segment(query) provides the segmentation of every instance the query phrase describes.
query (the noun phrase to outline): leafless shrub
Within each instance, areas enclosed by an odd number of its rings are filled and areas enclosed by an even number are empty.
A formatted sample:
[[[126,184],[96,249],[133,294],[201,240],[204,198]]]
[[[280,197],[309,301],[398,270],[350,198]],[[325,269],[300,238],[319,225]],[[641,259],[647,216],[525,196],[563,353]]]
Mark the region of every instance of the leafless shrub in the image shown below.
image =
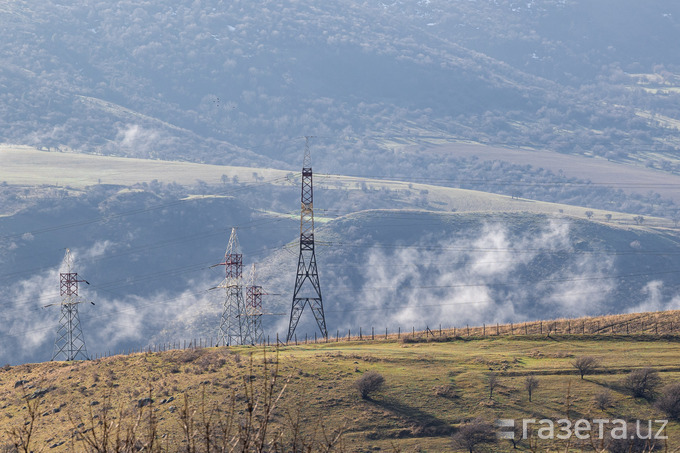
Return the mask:
[[[374,371],[370,371],[363,374],[360,378],[356,380],[354,385],[358,390],[360,394],[363,399],[370,399],[370,394],[380,390],[384,383],[384,377],[379,373]]]
[[[612,394],[610,390],[606,389],[596,394],[594,398],[595,404],[601,411],[605,411],[610,407],[614,406],[614,399]]]
[[[639,397],[648,398],[652,397],[657,388],[661,385],[661,379],[658,372],[651,368],[648,367],[632,371],[623,379],[623,387],[630,391],[635,397]]]
[[[85,413],[78,415],[68,414],[77,451],[130,453],[142,451],[152,453],[185,452],[189,453],[244,452],[321,452],[342,451],[342,429],[330,430],[321,423],[317,426],[309,426],[301,416],[288,413],[285,420],[277,420],[276,431],[272,428],[274,412],[287,386],[287,381],[282,383],[279,374],[278,355],[273,362],[265,355],[261,367],[255,368],[251,354],[249,365],[242,374],[240,388],[233,388],[230,400],[225,403],[208,396],[210,381],[205,381],[198,390],[188,391],[184,393],[184,404],[170,407],[168,413],[177,418],[185,439],[181,446],[167,442],[166,433],[160,432],[152,388],[142,402],[134,401],[113,409],[110,398],[112,390],[97,404],[83,406]],[[28,415],[23,423],[7,432],[12,448],[2,451],[26,453],[35,449],[34,443],[40,428],[38,406],[42,398],[29,399],[24,395]],[[165,438],[165,444],[159,443]]]
[[[643,423],[640,422],[636,423],[627,423],[626,436],[622,438],[610,439],[607,449],[610,453],[645,453],[652,452],[661,448],[658,440],[654,439],[654,432],[650,433],[648,427]]]
[[[592,356],[581,356],[574,360],[571,364],[579,371],[580,376],[582,380],[586,374],[591,374],[600,367],[600,360]]]
[[[677,420],[680,419],[680,383],[676,382],[665,386],[661,391],[661,395],[655,404],[657,408],[666,414],[669,418]]]
[[[442,397],[452,399],[458,398],[459,396],[456,391],[453,385],[449,384],[445,384],[434,387],[434,395]]]
[[[24,394],[22,397],[26,409],[26,413],[23,418],[23,423],[10,428],[6,432],[7,436],[15,447],[16,451],[24,453],[29,453],[33,451],[33,442],[37,429],[37,420],[39,416],[39,408],[41,404],[41,397],[32,398],[30,394]],[[22,387],[22,391],[27,390]]]
[[[193,362],[197,359],[202,356],[204,351],[200,349],[188,349],[180,351],[173,355],[173,360],[177,363],[189,363]]]
[[[467,450],[472,453],[482,444],[495,444],[497,440],[495,431],[493,425],[480,418],[477,418],[460,426],[458,430],[452,437],[453,447]]]

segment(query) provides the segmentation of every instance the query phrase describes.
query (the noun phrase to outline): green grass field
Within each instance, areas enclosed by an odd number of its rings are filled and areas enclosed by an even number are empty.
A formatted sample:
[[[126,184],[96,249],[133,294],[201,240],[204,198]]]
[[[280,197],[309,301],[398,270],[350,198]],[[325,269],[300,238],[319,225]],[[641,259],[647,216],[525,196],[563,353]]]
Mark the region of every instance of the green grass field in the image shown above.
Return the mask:
[[[181,451],[187,445],[181,414],[192,413],[197,426],[201,426],[201,408],[217,407],[223,415],[233,409],[238,421],[248,415],[247,402],[261,398],[278,356],[278,378],[274,394],[282,393],[272,414],[270,437],[281,431],[283,437],[290,436],[292,425],[309,437],[323,438],[323,434],[343,433],[333,451],[454,451],[450,437],[465,422],[478,416],[490,421],[500,418],[563,419],[595,419],[658,420],[666,417],[653,407],[652,400],[633,397],[622,385],[622,379],[632,370],[650,366],[659,371],[664,384],[680,381],[680,336],[671,334],[601,335],[529,335],[517,336],[455,337],[442,341],[397,340],[334,342],[264,349],[255,347],[212,348],[134,354],[73,363],[44,363],[5,367],[0,373],[0,418],[2,422],[0,448],[16,438],[7,432],[25,426],[29,405],[39,402],[31,450],[87,451],[81,437],[101,429],[105,407],[115,416],[115,423],[133,427],[140,440],[148,433],[149,420],[154,419],[158,451]],[[535,439],[519,442],[519,451],[530,451],[530,442],[537,442],[534,451],[592,451],[597,442]],[[367,371],[377,371],[385,377],[384,387],[364,401],[353,384]],[[596,356],[602,366],[581,380],[572,364],[580,356]],[[680,424],[674,420],[668,424],[666,451],[680,451]],[[596,408],[594,397],[609,388],[615,403],[604,411]],[[532,373],[540,382],[530,402],[524,386],[525,378]],[[486,381],[489,372],[497,373],[500,384],[490,399]],[[491,451],[515,451],[507,439],[489,447]],[[142,409],[139,402],[149,396],[154,403]],[[183,412],[185,394],[189,411]]]

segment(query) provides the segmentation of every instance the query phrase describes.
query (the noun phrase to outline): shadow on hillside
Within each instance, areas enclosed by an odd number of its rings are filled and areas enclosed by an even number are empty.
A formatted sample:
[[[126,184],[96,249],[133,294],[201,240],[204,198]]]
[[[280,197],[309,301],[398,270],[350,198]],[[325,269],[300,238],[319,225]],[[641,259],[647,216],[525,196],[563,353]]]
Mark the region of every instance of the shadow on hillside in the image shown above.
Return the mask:
[[[401,418],[404,422],[404,426],[408,426],[408,429],[403,429],[398,432],[397,437],[427,437],[448,435],[452,433],[454,429],[451,425],[424,411],[415,407],[407,405],[392,399],[384,400],[368,400],[372,403],[388,411]]]

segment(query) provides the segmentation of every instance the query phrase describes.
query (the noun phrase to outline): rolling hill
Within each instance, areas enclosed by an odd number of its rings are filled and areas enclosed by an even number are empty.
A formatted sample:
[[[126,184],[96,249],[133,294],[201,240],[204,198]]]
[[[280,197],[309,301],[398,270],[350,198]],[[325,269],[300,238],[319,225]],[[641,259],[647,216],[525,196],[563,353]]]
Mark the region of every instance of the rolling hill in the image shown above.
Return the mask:
[[[205,442],[221,446],[225,439],[256,451],[261,434],[265,443],[286,451],[305,445],[315,451],[469,451],[453,445],[451,435],[461,431],[466,424],[478,416],[490,423],[497,419],[576,420],[606,419],[604,432],[609,433],[617,421],[651,420],[654,433],[660,429],[667,416],[653,405],[656,397],[634,397],[624,381],[629,372],[649,367],[658,371],[661,385],[678,382],[678,338],[676,334],[529,335],[473,337],[447,335],[426,341],[424,337],[369,341],[336,342],[280,347],[195,348],[115,356],[86,362],[26,364],[0,370],[0,413],[3,418],[2,445],[8,448],[14,443],[34,450],[70,451],[117,445],[122,451],[141,446],[154,452],[211,451]],[[541,439],[535,430],[515,443],[520,450],[619,451],[611,439],[594,429],[581,439]],[[379,372],[385,379],[383,387],[362,400],[354,383],[368,372]],[[667,451],[678,451],[680,432],[677,421],[670,420],[656,446]],[[584,356],[597,356],[599,367],[581,379],[572,363]],[[506,438],[483,446],[500,452],[517,451]],[[525,388],[526,376],[533,376],[539,382],[530,399]],[[490,373],[498,377],[498,384],[491,395],[487,384]],[[588,320],[608,324],[609,318]],[[676,312],[665,314],[677,321]],[[606,405],[597,403],[606,394]]]

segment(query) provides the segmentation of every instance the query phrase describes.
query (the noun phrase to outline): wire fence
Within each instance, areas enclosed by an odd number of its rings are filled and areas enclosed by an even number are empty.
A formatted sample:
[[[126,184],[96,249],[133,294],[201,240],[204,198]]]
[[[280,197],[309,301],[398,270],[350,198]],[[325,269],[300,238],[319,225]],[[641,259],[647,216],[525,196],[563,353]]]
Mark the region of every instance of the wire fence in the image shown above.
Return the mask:
[[[275,337],[268,336],[257,346],[296,346],[312,344],[365,341],[395,341],[414,342],[441,341],[459,339],[510,336],[541,336],[566,335],[581,336],[626,335],[677,335],[680,330],[680,320],[664,318],[664,312],[637,315],[616,315],[600,318],[569,319],[550,321],[538,321],[503,324],[497,323],[478,326],[461,326],[444,328],[441,324],[436,327],[427,326],[423,329],[416,330],[415,326],[405,330],[400,327],[390,332],[388,328],[377,330],[373,327],[367,330],[362,328],[342,330],[338,329],[326,337],[317,334],[300,336],[296,335],[288,342],[282,340],[277,333]],[[94,355],[90,359],[96,359],[118,355],[128,355],[136,353],[148,353],[190,349],[197,349],[229,345],[220,344],[217,338],[212,337],[161,343]]]

